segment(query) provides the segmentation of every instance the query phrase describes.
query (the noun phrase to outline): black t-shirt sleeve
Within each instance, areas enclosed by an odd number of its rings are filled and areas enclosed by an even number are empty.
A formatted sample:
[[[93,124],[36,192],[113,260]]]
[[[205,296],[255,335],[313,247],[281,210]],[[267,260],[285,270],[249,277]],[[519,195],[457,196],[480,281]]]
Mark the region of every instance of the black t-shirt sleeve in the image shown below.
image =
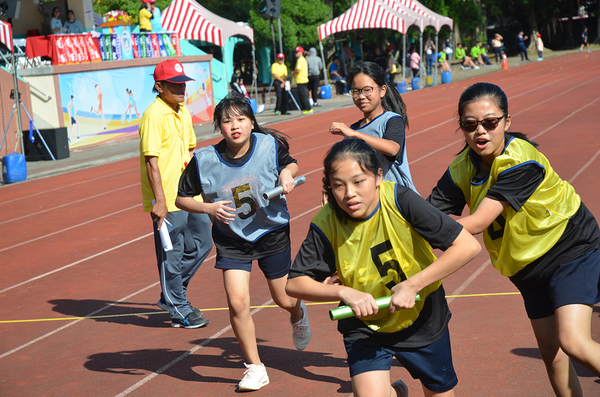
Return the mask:
[[[453,181],[448,170],[440,179],[428,198],[427,201],[436,208],[444,213],[460,216],[461,215],[466,204],[466,200],[462,191]]]
[[[278,158],[279,170],[280,171],[286,167],[288,165],[292,163],[297,163],[297,159],[296,161],[290,154],[288,149],[281,142],[277,141]]]
[[[307,276],[317,281],[321,282],[331,275],[336,271],[334,254],[330,243],[315,225],[311,224],[306,238],[302,244],[298,253],[290,270],[288,277],[291,278],[302,276]]]
[[[543,180],[545,175],[545,170],[539,163],[530,162],[509,169],[499,174],[496,183],[486,192],[486,197],[499,201],[507,201],[515,211],[518,211],[535,191]]]
[[[390,160],[395,160],[402,161],[402,157],[404,149],[405,137],[405,123],[402,117],[394,117],[387,121],[386,127],[386,131],[384,135],[384,139],[390,140],[397,143],[400,147],[400,148],[395,157],[386,156]]]
[[[182,197],[194,197],[202,193],[201,182],[200,184],[198,169],[198,164],[194,155],[185,169],[180,178],[178,188],[178,195]]]
[[[401,186],[397,186],[397,201],[401,212],[403,216],[420,235],[434,248],[445,250],[450,247],[463,228],[460,224],[434,207],[410,189]]]

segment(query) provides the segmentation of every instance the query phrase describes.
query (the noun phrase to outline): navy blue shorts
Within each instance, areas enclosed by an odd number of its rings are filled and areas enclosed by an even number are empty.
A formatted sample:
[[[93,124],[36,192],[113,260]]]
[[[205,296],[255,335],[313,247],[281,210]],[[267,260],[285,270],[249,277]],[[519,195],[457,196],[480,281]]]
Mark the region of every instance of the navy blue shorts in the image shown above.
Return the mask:
[[[437,341],[427,346],[413,349],[402,349],[385,346],[378,341],[376,337],[349,341],[344,341],[348,357],[348,363],[351,377],[363,373],[373,371],[387,371],[391,369],[392,359],[394,355],[408,371],[414,379],[420,380],[426,388],[434,392],[441,393],[452,389],[459,383],[453,365],[449,333],[447,329],[445,334]]]
[[[600,302],[600,249],[589,251],[572,261],[560,265],[547,283],[533,287],[521,289],[527,313],[530,319],[538,319],[552,316],[556,309],[564,305],[575,304],[593,305]]]
[[[287,276],[291,265],[291,249],[289,246],[287,250],[279,254],[262,258],[257,260],[259,267],[267,279],[272,280]],[[252,268],[252,260],[243,260],[227,258],[217,255],[215,268],[220,269],[231,269],[244,270],[250,272]]]

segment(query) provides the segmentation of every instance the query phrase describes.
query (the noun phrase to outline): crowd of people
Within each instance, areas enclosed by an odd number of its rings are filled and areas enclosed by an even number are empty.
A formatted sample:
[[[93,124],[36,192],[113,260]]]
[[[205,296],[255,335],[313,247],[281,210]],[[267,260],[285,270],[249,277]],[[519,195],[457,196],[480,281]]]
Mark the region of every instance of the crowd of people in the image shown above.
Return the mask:
[[[574,359],[600,377],[600,345],[592,339],[590,329],[593,305],[600,302],[600,227],[573,187],[553,171],[548,160],[526,135],[511,130],[512,117],[504,91],[494,84],[476,83],[464,90],[458,102],[457,123],[466,144],[425,199],[416,190],[409,167],[406,140],[409,119],[404,101],[383,66],[373,61],[357,61],[344,72],[338,58],[333,60],[361,117],[355,123],[333,120],[327,132],[343,138],[330,148],[323,162],[323,205],[312,220],[306,237],[293,261],[290,246],[290,218],[285,195],[292,193],[301,165],[290,154],[290,143],[283,132],[260,126],[246,98],[234,92],[217,104],[214,114],[214,129],[224,137],[218,144],[198,149],[189,113],[184,105],[186,82],[191,80],[176,59],[159,63],[154,73],[156,100],[143,114],[140,126],[140,160],[144,211],[151,213],[161,291],[157,305],[170,313],[173,328],[201,328],[210,321],[188,301],[186,293],[191,279],[214,243],[217,249],[216,268],[222,272],[231,325],[245,360],[245,373],[238,386],[239,391],[259,390],[270,382],[256,342],[257,331],[250,312],[250,274],[254,260],[264,274],[274,303],[288,312],[293,343],[298,350],[306,349],[312,336],[305,300],[321,302],[338,301],[351,307],[354,316],[338,321],[338,331],[342,333],[354,396],[408,396],[408,387],[400,380],[390,381],[391,362],[395,356],[415,379],[420,380],[425,396],[453,396],[458,379],[453,365],[448,324],[451,315],[446,300],[442,279],[459,270],[482,250],[474,235],[481,234],[494,267],[520,290],[555,395],[581,395],[581,388],[572,364]],[[293,74],[301,87],[303,108],[308,103],[309,77],[325,65],[306,61],[302,46],[294,50],[297,61]],[[282,53],[272,68],[277,92],[285,93],[288,74]],[[262,193],[279,185],[283,194],[267,199]],[[389,309],[379,309],[376,298],[391,297]],[[165,227],[173,248],[164,248],[161,231]],[[471,61],[486,60],[472,52]],[[433,248],[443,251],[437,258],[432,252]]]

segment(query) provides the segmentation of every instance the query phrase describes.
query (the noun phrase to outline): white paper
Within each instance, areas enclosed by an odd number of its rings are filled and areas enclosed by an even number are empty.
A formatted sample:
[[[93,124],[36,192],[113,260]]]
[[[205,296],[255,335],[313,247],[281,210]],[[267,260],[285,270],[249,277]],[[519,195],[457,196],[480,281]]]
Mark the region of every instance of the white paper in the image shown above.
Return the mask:
[[[164,251],[169,251],[173,249],[172,243],[170,237],[166,222],[167,221],[163,220],[162,225],[159,231],[162,244]]]

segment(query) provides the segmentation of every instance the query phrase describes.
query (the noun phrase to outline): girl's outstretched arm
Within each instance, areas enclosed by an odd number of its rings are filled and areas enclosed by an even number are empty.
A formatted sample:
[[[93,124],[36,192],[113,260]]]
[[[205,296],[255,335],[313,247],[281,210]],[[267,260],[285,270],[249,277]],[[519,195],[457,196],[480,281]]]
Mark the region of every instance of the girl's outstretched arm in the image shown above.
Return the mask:
[[[288,278],[286,289],[286,293],[291,296],[304,300],[324,302],[333,300],[337,301],[341,301],[350,306],[358,318],[367,317],[377,313],[378,307],[372,295],[341,285],[334,285],[321,283],[307,276],[298,276],[300,277]]]
[[[464,226],[467,231],[474,235],[481,233],[487,229],[509,204],[508,202],[495,200],[487,197],[482,200],[482,201],[474,213],[466,217],[458,219],[457,221]]]
[[[334,135],[341,135],[348,138],[358,138],[363,140],[377,151],[387,156],[393,157],[397,155],[401,148],[397,142],[388,139],[371,136],[352,129],[342,122],[333,122],[330,127],[329,132]]]
[[[392,287],[392,299],[389,310],[392,313],[396,310],[411,308],[414,306],[416,294],[424,288],[452,274],[470,261],[481,251],[481,247],[479,243],[468,231],[463,228],[450,247],[443,252],[436,261],[423,270],[404,281]]]

